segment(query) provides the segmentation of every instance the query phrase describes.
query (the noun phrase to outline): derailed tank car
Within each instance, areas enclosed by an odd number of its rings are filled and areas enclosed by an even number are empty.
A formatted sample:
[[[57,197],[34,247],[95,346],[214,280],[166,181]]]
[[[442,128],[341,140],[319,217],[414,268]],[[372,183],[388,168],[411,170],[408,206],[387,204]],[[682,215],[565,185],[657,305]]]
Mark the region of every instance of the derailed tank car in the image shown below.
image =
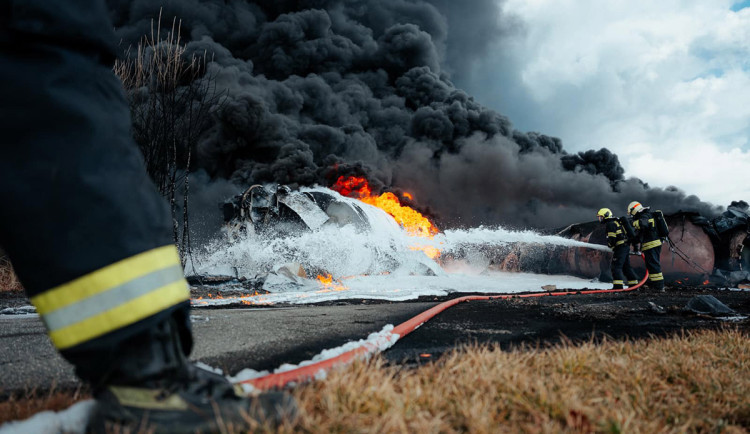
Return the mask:
[[[661,265],[665,280],[669,284],[701,285],[710,283],[733,284],[746,280],[750,277],[750,238],[749,234],[750,220],[746,208],[730,206],[727,212],[711,221],[693,212],[679,212],[665,217],[669,227],[669,239],[673,244],[664,243],[661,253]],[[609,272],[609,263],[611,255],[596,251],[576,248],[567,250],[563,253],[565,266],[573,274],[585,277],[597,277],[604,281],[612,278]],[[595,222],[572,225],[557,233],[557,235],[582,241],[599,244],[607,244],[603,226]],[[631,263],[639,274],[645,274],[645,266],[641,257],[631,255]]]

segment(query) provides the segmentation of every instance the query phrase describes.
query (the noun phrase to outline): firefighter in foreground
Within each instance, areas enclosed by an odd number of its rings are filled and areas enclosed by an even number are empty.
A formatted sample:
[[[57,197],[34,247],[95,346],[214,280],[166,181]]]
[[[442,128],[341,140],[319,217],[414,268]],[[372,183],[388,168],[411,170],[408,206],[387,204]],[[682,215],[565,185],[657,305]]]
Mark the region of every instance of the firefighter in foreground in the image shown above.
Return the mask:
[[[639,282],[636,273],[631,269],[629,256],[630,246],[626,231],[623,225],[612,213],[610,209],[606,208],[602,208],[596,213],[600,223],[605,224],[605,228],[607,233],[607,242],[613,253],[611,264],[611,272],[613,280],[613,289],[623,289],[625,282],[629,286],[634,286]]]
[[[664,292],[664,278],[661,269],[660,260],[662,240],[660,234],[660,230],[657,223],[663,223],[663,217],[659,212],[658,216],[651,212],[649,207],[644,207],[639,201],[633,201],[628,206],[627,210],[633,221],[633,227],[636,237],[634,241],[639,244],[645,260],[645,264],[649,274],[649,288]]]
[[[171,234],[171,221],[167,205],[147,176],[141,155],[131,136],[130,115],[121,84],[111,70],[115,38],[104,1],[0,0],[0,128],[5,136],[0,147],[0,243],[7,252],[54,345],[75,368],[76,375],[91,385],[98,406],[90,429],[100,431],[110,426],[137,425],[144,421],[151,430],[177,432],[218,432],[217,423],[238,427],[246,426],[248,418],[276,423],[293,419],[297,407],[290,395],[279,393],[263,394],[254,398],[239,397],[225,377],[198,368],[186,359],[192,347],[189,310],[189,292]]]

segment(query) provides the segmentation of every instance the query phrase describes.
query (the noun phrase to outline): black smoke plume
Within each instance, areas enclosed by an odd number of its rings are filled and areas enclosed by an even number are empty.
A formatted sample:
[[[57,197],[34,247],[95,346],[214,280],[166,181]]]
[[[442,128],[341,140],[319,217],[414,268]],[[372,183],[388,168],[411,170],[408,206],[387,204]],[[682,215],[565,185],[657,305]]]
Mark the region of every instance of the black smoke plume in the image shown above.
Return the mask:
[[[453,84],[450,78],[465,75],[472,64],[487,53],[491,42],[522,25],[510,17],[501,17],[497,0],[478,0],[466,3],[446,0],[302,0],[298,1],[174,0],[110,0],[113,21],[124,50],[151,32],[152,22],[160,17],[178,17],[188,53],[206,53],[213,60],[207,70],[227,99],[213,111],[212,126],[196,146],[197,166],[215,180],[231,180],[239,190],[254,183],[271,182],[299,185],[330,185],[338,176],[352,174],[367,177],[377,189],[411,191],[417,208],[432,210],[442,227],[502,224],[514,227],[554,227],[592,219],[599,207],[609,207],[623,215],[628,202],[637,200],[668,213],[682,209],[713,216],[721,210],[673,188],[651,188],[639,179],[625,179],[617,157],[605,148],[571,155],[564,151],[562,140],[539,133],[516,131],[508,118],[482,105]]]

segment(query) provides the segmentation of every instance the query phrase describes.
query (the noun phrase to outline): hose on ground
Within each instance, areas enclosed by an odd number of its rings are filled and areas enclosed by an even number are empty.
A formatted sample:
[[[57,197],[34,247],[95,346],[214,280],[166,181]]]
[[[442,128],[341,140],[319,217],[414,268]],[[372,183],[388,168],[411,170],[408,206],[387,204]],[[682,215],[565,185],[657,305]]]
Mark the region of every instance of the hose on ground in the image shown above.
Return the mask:
[[[238,384],[247,384],[256,389],[264,390],[274,388],[281,388],[291,383],[298,383],[310,380],[322,375],[333,367],[347,364],[359,357],[366,357],[379,351],[377,345],[366,343],[361,346],[332,358],[296,368],[288,371],[270,374],[260,377],[238,382]],[[638,284],[631,287],[620,289],[596,290],[577,290],[553,292],[518,294],[505,294],[481,296],[465,296],[443,302],[417,315],[395,327],[391,333],[401,339],[440,313],[451,307],[463,302],[493,300],[503,300],[521,298],[531,298],[551,296],[560,296],[613,293],[633,291],[641,287],[650,276],[647,270],[646,275]]]

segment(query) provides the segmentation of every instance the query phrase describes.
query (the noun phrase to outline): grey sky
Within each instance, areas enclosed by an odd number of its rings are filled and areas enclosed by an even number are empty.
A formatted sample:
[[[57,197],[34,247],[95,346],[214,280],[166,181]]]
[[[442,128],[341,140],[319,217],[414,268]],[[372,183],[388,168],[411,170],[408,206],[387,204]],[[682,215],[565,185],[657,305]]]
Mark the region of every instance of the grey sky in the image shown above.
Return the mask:
[[[750,9],[745,2],[710,0],[668,0],[657,2],[642,0],[600,2],[593,0],[509,0],[497,3],[496,15],[498,31],[484,49],[485,53],[454,73],[454,82],[481,102],[508,116],[516,128],[525,131],[537,131],[560,138],[569,152],[606,147],[618,154],[628,176],[637,176],[653,186],[665,187],[674,185],[707,201],[725,206],[733,199],[750,199],[750,88]]]

